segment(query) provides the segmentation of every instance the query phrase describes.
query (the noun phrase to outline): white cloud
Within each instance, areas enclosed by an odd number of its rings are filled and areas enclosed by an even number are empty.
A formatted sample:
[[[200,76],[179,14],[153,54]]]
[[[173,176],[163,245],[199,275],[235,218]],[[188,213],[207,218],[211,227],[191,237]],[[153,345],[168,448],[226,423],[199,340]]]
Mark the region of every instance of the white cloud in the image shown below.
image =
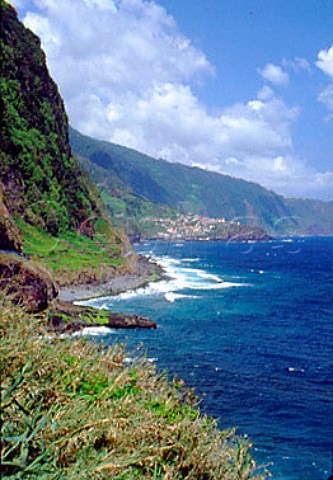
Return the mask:
[[[240,177],[259,183],[263,184],[268,188],[284,195],[292,197],[300,197],[319,198],[323,200],[332,200],[333,182],[333,172],[316,172],[313,168],[306,166],[302,160],[289,154],[274,157],[248,157],[246,162],[240,162],[236,159],[231,159],[232,163],[228,173]]]
[[[299,73],[302,71],[306,71],[307,73],[311,73],[311,68],[310,64],[306,58],[300,57],[296,57],[292,60],[283,59],[282,64],[283,68],[291,68],[295,73]]]
[[[280,66],[272,64],[273,63],[269,63],[261,70],[259,70],[259,72],[264,79],[270,82],[275,85],[285,85],[289,83],[289,77],[288,73],[283,70]]]
[[[318,54],[318,60],[316,63],[317,67],[330,77],[333,82],[333,45],[327,50],[321,50]],[[330,114],[324,118],[328,121],[333,120],[333,83],[330,83],[318,96],[318,101],[325,105],[329,113]]]
[[[214,68],[201,51],[193,46],[190,40],[180,32],[173,18],[158,4],[144,0],[34,0],[35,9],[26,15],[24,22],[42,38],[42,44],[47,54],[49,69],[59,85],[73,126],[85,134],[125,145],[154,156],[214,170],[258,182],[272,189],[291,194],[296,191],[305,194],[313,188],[314,174],[294,155],[291,129],[299,114],[298,108],[289,106],[267,85],[247,102],[220,109],[218,114],[212,114],[193,92],[192,84],[205,76],[214,74]],[[270,64],[265,67],[267,79],[276,84],[286,84],[290,78],[280,67]],[[323,172],[323,185],[332,179]]]
[[[318,60],[316,63],[317,67],[332,78],[333,80],[333,45],[327,50],[321,50],[318,54]]]
[[[333,112],[333,84],[331,84],[324,90],[319,94],[318,99],[321,103],[323,103],[330,112]]]
[[[57,0],[34,0],[41,13],[28,13],[23,21],[41,37],[43,46],[47,52],[52,73],[63,88],[64,94],[72,96],[80,78],[80,90],[85,89],[101,96],[128,89],[137,91],[156,81],[185,81],[196,76],[213,72],[213,68],[202,52],[192,46],[191,42],[180,33],[172,17],[168,16],[163,8],[154,3],[141,0],[125,0],[121,1],[101,0]]]
[[[79,98],[76,105],[75,116],[79,116],[80,128],[91,135],[98,135],[132,147],[154,156],[163,157],[171,161],[178,161],[189,164],[196,162],[204,165],[206,161],[223,171],[224,158],[237,155],[245,161],[248,156],[261,155],[277,155],[290,149],[292,145],[289,124],[296,119],[299,111],[295,108],[290,108],[271,92],[271,96],[267,98],[267,90],[259,92],[258,97],[246,104],[240,104],[227,108],[218,116],[212,116],[194,95],[189,86],[170,83],[161,83],[148,90],[139,97],[130,92],[105,107],[96,97],[92,98],[88,108],[82,111],[83,98]],[[111,118],[107,116],[111,110]]]

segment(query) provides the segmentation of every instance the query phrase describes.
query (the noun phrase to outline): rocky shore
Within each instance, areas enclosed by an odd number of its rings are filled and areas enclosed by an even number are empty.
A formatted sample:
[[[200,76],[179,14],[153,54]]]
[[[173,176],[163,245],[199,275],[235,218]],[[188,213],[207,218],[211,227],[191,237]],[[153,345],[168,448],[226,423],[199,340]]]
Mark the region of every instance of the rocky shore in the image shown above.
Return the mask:
[[[95,327],[103,325],[110,328],[119,329],[129,329],[138,328],[153,329],[157,328],[156,323],[144,317],[134,314],[123,314],[101,311],[90,307],[74,305],[74,301],[85,300],[107,295],[114,295],[131,289],[135,289],[144,286],[153,281],[157,281],[164,276],[162,268],[144,257],[139,256],[136,263],[131,272],[113,277],[106,282],[88,283],[70,286],[61,288],[56,302],[50,310],[48,326],[53,330],[59,333],[78,331],[86,327]]]
[[[48,328],[57,333],[73,333],[87,327],[98,327],[102,326],[114,329],[132,329],[136,328],[157,329],[157,324],[144,317],[134,314],[122,314],[111,312],[100,312],[94,308],[75,305],[64,301],[58,300],[51,308],[48,314]]]
[[[150,261],[144,257],[138,257],[138,260],[133,268],[131,273],[115,276],[105,282],[87,283],[62,287],[59,293],[59,299],[63,301],[70,302],[109,295],[115,295],[125,291],[135,289],[146,285],[151,282],[161,279],[164,275],[162,268],[158,265]]]
[[[58,333],[73,332],[88,327],[104,326],[117,329],[142,328],[152,329],[157,328],[156,323],[136,314],[123,314],[107,311],[101,311],[92,307],[73,305],[75,301],[107,295],[113,295],[131,289],[141,287],[153,281],[157,281],[164,276],[161,267],[145,258],[138,256],[131,272],[112,277],[107,282],[87,283],[60,288],[54,281],[48,271],[40,265],[17,255],[7,253],[0,255],[0,291],[11,298],[13,303],[22,305],[28,312],[35,313],[44,312],[47,317],[48,328]]]

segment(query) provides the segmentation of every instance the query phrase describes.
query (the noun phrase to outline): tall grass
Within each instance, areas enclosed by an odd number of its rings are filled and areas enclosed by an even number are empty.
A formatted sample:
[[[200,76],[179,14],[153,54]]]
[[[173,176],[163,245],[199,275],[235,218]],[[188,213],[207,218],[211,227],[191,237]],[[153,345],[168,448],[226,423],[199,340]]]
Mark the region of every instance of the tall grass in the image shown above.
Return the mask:
[[[125,367],[123,361],[126,354],[123,345],[118,344],[107,350],[83,340],[63,339],[47,336],[44,329],[45,318],[27,315],[23,310],[12,306],[3,296],[0,300],[1,365],[1,417],[2,421],[1,460],[2,478],[15,479],[101,479],[112,478],[120,480],[143,479],[243,480],[252,478],[263,480],[267,474],[257,472],[248,450],[248,441],[236,437],[233,431],[220,431],[215,421],[199,412],[193,392],[184,389],[178,379],[171,382],[152,365],[140,359]]]

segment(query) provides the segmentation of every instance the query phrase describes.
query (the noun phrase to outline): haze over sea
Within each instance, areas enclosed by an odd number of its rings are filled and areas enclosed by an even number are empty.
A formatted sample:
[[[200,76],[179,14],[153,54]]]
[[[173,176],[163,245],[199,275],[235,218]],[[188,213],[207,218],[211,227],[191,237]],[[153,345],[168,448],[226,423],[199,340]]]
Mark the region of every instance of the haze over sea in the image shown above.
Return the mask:
[[[332,353],[333,331],[333,237],[327,238],[295,238],[258,243],[188,242],[184,243],[150,242],[137,246],[138,252],[152,257],[164,266],[171,278],[138,290],[111,297],[93,300],[87,303],[106,309],[139,313],[157,322],[159,327],[156,331],[110,332],[102,338],[105,343],[126,339],[129,349],[135,349],[141,341],[149,359],[154,359],[159,369],[166,369],[184,379],[202,397],[201,410],[219,419],[221,428],[236,426],[239,432],[248,434],[255,446],[254,455],[258,463],[273,463],[270,469],[276,480],[326,480],[331,472],[333,436],[333,365]]]

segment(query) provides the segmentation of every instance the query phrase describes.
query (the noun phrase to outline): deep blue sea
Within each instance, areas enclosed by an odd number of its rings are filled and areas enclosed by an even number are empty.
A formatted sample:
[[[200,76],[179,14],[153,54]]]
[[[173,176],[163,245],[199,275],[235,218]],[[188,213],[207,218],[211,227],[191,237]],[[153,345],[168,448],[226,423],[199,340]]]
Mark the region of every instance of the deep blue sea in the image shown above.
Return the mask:
[[[107,343],[126,339],[129,349],[134,351],[141,341],[143,345],[140,351],[156,362],[157,367],[183,378],[201,397],[201,410],[219,419],[221,428],[236,426],[239,432],[248,434],[254,445],[253,453],[257,463],[268,464],[275,480],[326,480],[332,472],[333,434],[333,238],[294,238],[260,243],[186,242],[150,242],[136,247],[141,254],[148,255],[163,265],[171,278],[138,290],[88,302],[96,306],[121,312],[136,312],[159,323],[156,331],[111,332],[102,339]]]

